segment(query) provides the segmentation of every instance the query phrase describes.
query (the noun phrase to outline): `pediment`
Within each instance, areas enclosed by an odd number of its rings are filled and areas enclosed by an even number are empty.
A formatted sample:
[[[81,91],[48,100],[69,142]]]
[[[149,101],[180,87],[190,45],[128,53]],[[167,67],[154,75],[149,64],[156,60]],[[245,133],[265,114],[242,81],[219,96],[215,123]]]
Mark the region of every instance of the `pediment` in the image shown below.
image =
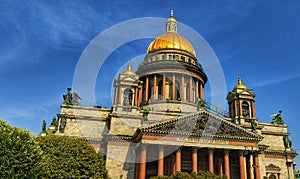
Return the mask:
[[[246,95],[255,96],[255,93],[251,90],[253,89],[246,88],[248,89],[234,89],[234,90],[229,92],[228,95],[232,95],[236,96],[236,94],[241,94]]]
[[[143,134],[160,135],[184,136],[198,138],[223,139],[231,140],[232,139],[250,141],[254,141],[258,142],[262,140],[262,136],[255,133],[249,131],[239,126],[213,114],[206,111],[201,111],[199,112],[183,116],[154,124],[139,129]]]
[[[122,81],[132,81],[133,82],[138,80],[139,76],[135,75],[121,74],[120,75],[119,80]]]

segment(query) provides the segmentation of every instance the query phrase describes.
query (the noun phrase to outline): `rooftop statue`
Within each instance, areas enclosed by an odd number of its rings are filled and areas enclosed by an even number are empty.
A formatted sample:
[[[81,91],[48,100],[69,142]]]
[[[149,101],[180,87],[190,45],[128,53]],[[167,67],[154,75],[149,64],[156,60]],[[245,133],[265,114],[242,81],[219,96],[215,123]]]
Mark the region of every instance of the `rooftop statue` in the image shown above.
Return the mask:
[[[76,93],[71,93],[71,88],[67,88],[68,91],[67,94],[63,95],[64,102],[62,103],[68,105],[72,105],[79,106],[80,104],[78,101],[78,99],[81,100],[80,96]]]
[[[256,128],[258,124],[256,119],[252,119],[251,122],[251,131],[255,133],[257,132]]]
[[[292,142],[289,138],[288,136],[285,136],[283,137],[285,148],[288,149],[292,147]]]
[[[197,109],[200,110],[200,108],[204,108],[205,106],[205,101],[201,98],[199,96],[198,101],[198,105]]]
[[[285,126],[286,125],[282,117],[282,109],[281,111],[280,109],[278,114],[274,114],[269,117],[274,118],[271,120],[274,120],[270,123],[274,124],[283,125]]]

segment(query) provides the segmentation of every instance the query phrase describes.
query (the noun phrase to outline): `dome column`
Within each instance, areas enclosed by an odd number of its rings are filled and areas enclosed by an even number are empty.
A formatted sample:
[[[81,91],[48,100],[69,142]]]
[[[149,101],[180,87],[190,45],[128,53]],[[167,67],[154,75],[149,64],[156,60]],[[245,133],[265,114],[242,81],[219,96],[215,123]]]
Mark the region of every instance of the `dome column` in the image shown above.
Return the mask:
[[[196,80],[195,89],[195,98],[198,99],[199,97],[199,87],[198,80]]]
[[[164,101],[166,98],[166,77],[167,76],[163,75],[162,89],[162,94]]]
[[[176,81],[175,78],[175,74],[173,74],[172,77],[172,100],[176,99],[175,98],[175,91],[176,93],[175,88]]]
[[[182,101],[185,101],[185,97],[184,84],[185,80],[184,79],[184,75],[182,75],[181,82],[181,97]]]
[[[146,77],[145,91],[145,102],[147,103],[148,102],[148,98],[149,86],[149,76]]]
[[[157,88],[156,90],[157,86],[157,75],[154,75],[153,84],[153,99],[156,100],[157,100]]]
[[[193,87],[192,83],[193,79],[192,81],[192,77],[190,77],[189,82],[189,101],[192,102],[193,102],[193,92],[192,85]]]
[[[203,99],[204,99],[204,90],[203,85],[204,84],[200,83],[200,98]]]

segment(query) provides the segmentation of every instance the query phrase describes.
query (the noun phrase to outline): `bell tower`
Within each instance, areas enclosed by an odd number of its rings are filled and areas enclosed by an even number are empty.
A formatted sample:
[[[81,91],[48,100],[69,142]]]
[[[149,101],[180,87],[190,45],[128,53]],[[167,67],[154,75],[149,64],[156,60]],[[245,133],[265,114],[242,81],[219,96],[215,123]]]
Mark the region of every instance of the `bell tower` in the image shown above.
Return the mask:
[[[239,124],[252,123],[254,119],[256,122],[255,101],[255,93],[245,85],[242,82],[240,75],[238,75],[238,83],[234,88],[233,90],[228,93],[227,98],[229,109],[230,117],[234,123]]]
[[[132,68],[131,64],[128,64],[128,66],[127,70],[121,73],[118,78],[114,80],[115,95],[114,96],[114,111],[118,111],[131,112],[138,104],[137,100],[138,96],[139,81],[139,77],[133,70],[132,72]]]

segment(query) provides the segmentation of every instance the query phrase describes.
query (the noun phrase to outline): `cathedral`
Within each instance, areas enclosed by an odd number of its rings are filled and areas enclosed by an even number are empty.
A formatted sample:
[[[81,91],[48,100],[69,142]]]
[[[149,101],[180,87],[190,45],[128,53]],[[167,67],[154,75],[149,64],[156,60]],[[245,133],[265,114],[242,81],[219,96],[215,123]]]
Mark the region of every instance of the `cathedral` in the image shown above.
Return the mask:
[[[204,88],[208,79],[203,68],[197,59],[195,51],[191,43],[177,32],[177,22],[172,13],[166,22],[166,32],[152,41],[147,50],[143,61],[138,67],[137,71],[133,71],[131,65],[114,80],[114,99],[112,108],[82,106],[77,102],[80,94],[72,93],[70,88],[64,98],[64,102],[58,115],[58,123],[52,124],[50,128],[54,134],[86,139],[98,151],[104,154],[107,169],[111,178],[143,179],[161,175],[169,176],[179,171],[188,172],[208,171],[218,175],[225,175],[229,179],[294,179],[294,158],[298,155],[291,147],[288,130],[281,113],[275,114],[272,123],[261,123],[256,117],[255,100],[256,94],[243,83],[241,77],[238,75],[237,83],[228,94],[226,99],[229,107],[228,112],[210,104],[204,100]]]

